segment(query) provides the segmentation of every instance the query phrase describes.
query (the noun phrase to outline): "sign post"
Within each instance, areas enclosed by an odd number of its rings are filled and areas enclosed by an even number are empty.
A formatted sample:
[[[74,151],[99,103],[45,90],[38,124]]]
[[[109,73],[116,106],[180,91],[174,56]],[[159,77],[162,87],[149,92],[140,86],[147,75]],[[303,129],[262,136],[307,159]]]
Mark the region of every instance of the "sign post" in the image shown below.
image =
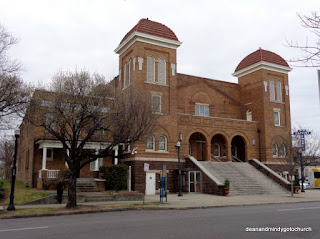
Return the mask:
[[[160,201],[162,205],[163,203],[163,197],[166,196],[166,202],[167,200],[167,179],[166,166],[164,165],[162,165],[162,169],[160,173]]]
[[[311,133],[310,131],[303,129],[305,130],[298,130],[295,132],[293,132],[293,135],[300,135],[300,145],[301,151],[299,153],[300,159],[301,181],[301,192],[305,192],[304,187],[304,172],[303,157],[303,153],[305,150],[305,135],[310,135]]]

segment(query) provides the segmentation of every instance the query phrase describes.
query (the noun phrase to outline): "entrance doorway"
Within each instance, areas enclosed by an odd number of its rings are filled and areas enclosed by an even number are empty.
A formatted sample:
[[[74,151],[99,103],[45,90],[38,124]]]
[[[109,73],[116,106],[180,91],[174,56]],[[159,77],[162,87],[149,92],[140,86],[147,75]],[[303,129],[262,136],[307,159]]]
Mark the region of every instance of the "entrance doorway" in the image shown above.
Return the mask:
[[[202,192],[202,175],[200,171],[190,171],[189,174],[189,192]]]
[[[146,173],[146,195],[155,195],[156,186],[155,184],[156,180],[155,173]]]
[[[232,160],[238,162],[246,162],[245,142],[241,136],[236,136],[232,139],[231,146],[232,156]]]
[[[191,134],[189,141],[189,153],[199,161],[204,161],[207,159],[207,155],[206,148],[207,141],[204,135],[198,132]]]

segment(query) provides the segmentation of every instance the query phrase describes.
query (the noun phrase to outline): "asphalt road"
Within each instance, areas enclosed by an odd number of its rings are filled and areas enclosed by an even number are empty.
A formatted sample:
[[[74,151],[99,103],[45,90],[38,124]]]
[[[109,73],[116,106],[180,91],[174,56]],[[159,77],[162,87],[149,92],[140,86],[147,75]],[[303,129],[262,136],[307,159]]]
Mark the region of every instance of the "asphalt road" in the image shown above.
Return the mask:
[[[297,203],[293,204],[279,204],[252,206],[226,207],[206,209],[178,210],[146,210],[114,212],[48,217],[44,217],[17,219],[4,219],[0,220],[0,239],[28,238],[37,239],[49,239],[53,238],[66,239],[70,239],[74,238],[79,239],[85,238],[92,239],[105,238],[127,238],[152,239],[159,238],[163,239],[172,238],[194,238],[198,239],[205,238],[255,238],[320,238],[320,203]],[[278,230],[279,228],[283,230],[291,227],[307,228],[313,231],[297,232],[253,232],[245,231],[249,228],[257,228],[274,227]]]

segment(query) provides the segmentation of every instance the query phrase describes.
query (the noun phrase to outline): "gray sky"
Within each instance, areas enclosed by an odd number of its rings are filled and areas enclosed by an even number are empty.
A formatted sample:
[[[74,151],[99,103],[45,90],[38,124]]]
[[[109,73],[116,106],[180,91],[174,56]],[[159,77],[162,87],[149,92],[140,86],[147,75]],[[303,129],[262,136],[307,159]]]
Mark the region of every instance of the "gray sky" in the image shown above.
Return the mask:
[[[0,0],[0,22],[20,40],[19,44],[13,48],[10,54],[22,62],[25,69],[22,76],[27,82],[42,83],[47,83],[56,71],[78,68],[100,73],[110,80],[118,74],[118,56],[114,51],[124,36],[142,17],[165,24],[173,30],[182,44],[178,49],[178,57],[177,64],[178,72],[232,82],[237,82],[237,78],[231,76],[239,62],[246,56],[259,48],[272,51],[280,55],[287,60],[299,56],[300,52],[285,46],[287,40],[296,40],[303,43],[309,35],[309,42],[312,42],[312,34],[302,27],[296,13],[308,13],[319,10],[320,0],[224,0],[196,0],[81,0]],[[316,68],[294,68],[289,74],[292,125],[301,125],[319,132],[320,109]]]

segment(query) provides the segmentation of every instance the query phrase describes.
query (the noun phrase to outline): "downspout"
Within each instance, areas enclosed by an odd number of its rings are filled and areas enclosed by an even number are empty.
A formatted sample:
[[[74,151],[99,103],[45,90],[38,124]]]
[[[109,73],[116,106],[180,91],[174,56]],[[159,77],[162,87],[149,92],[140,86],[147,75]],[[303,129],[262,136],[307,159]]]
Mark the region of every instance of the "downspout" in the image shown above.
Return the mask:
[[[260,163],[262,160],[261,156],[262,158],[261,147],[261,130],[259,129],[257,130],[258,134],[258,138],[259,150],[259,159]]]

